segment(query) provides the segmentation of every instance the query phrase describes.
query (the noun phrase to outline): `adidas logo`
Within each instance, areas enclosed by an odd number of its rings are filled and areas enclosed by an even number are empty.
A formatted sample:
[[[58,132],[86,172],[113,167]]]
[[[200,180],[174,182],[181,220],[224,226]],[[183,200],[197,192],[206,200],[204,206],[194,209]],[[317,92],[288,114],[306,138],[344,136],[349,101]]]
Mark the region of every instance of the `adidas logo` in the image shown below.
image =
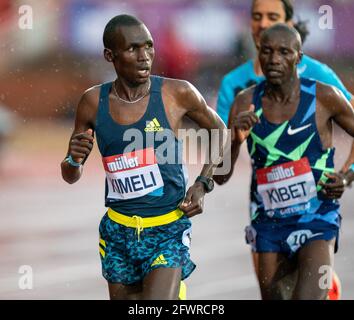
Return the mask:
[[[167,262],[164,257],[162,253],[161,255],[157,257],[151,265],[151,267],[156,266],[154,265],[159,265],[163,264],[163,265],[167,264]]]
[[[150,132],[163,131],[163,129],[157,119],[158,118],[155,118],[148,123],[147,124],[144,130],[146,131],[144,132]]]

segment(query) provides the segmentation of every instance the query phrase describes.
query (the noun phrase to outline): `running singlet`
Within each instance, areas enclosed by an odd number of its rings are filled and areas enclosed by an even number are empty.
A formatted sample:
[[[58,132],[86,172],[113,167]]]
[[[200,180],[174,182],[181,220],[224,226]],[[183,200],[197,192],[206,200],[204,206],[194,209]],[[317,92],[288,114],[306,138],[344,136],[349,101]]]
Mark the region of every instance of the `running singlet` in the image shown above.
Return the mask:
[[[326,181],[325,172],[334,172],[334,148],[323,149],[316,123],[316,81],[308,79],[301,78],[301,88],[300,101],[295,115],[289,120],[280,124],[273,124],[263,116],[261,99],[264,93],[265,81],[256,86],[253,98],[256,113],[261,121],[253,127],[247,140],[248,150],[252,160],[251,205],[251,219],[293,218],[298,217],[298,222],[307,222],[318,218],[336,224],[339,206],[337,200],[329,200],[323,197],[320,192],[319,180]]]
[[[254,63],[252,59],[225,75],[222,81],[218,96],[217,107],[217,112],[227,126],[228,122],[229,113],[235,98],[239,92],[255,84],[259,84],[261,81],[265,80],[264,76],[257,76],[254,71]],[[328,85],[333,85],[341,91],[350,102],[352,96],[332,69],[326,65],[306,55],[304,55],[297,69],[299,77],[312,79],[323,82]]]
[[[105,205],[120,213],[130,216],[137,215],[144,217],[155,216],[165,214],[176,209],[184,197],[186,186],[186,174],[182,161],[182,142],[176,139],[167,119],[161,95],[161,86],[164,78],[151,76],[151,87],[148,105],[145,113],[141,119],[130,125],[121,125],[113,120],[109,111],[109,93],[113,82],[102,84],[95,128],[98,147],[102,156],[103,166],[106,174]]]

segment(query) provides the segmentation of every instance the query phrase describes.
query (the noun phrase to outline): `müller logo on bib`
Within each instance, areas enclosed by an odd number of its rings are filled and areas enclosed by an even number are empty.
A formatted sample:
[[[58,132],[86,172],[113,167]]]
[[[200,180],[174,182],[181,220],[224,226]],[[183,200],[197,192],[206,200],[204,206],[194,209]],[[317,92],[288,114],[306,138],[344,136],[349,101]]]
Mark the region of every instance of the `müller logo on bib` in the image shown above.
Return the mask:
[[[159,168],[156,159],[155,153],[153,147],[141,150],[102,158],[103,163],[106,174],[108,186],[108,198],[117,200],[137,198],[143,196],[163,187],[163,182]]]
[[[306,157],[299,160],[286,163],[266,168],[258,169],[256,172],[258,185],[257,190],[261,196],[266,210],[285,208],[291,206],[303,203],[306,203],[311,199],[317,196],[316,186],[311,168],[308,160]]]
[[[299,159],[301,160],[286,163],[276,166],[274,166],[257,170],[257,184],[261,184],[280,181],[310,172],[312,172],[307,158]]]

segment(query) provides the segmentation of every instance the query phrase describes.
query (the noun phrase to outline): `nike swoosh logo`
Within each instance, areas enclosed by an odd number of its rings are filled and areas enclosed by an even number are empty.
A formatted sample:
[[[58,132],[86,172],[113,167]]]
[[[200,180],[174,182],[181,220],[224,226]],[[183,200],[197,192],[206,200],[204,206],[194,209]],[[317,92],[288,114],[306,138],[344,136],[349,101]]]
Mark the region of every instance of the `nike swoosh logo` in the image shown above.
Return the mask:
[[[323,232],[319,233],[317,233],[310,235],[308,239],[311,239],[312,238],[323,234]]]
[[[307,65],[303,65],[305,66],[299,67],[297,69],[298,75],[300,75],[307,69]]]
[[[289,136],[290,135],[293,135],[298,133],[306,129],[312,125],[311,122],[310,124],[294,129],[291,128],[291,126],[289,127],[287,132]]]

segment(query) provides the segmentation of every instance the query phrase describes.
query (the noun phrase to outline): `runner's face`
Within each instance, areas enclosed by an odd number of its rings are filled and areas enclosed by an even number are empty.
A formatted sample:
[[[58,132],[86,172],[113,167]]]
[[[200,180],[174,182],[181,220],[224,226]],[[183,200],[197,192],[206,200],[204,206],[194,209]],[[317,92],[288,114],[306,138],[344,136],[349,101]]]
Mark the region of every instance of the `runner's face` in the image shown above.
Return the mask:
[[[253,39],[258,50],[260,43],[260,38],[263,31],[277,23],[285,23],[286,16],[283,4],[280,0],[255,0],[252,10],[251,22],[251,26]]]
[[[145,83],[149,78],[154,57],[153,39],[149,31],[144,24],[136,26],[121,27],[117,30],[116,43],[115,47],[113,51],[114,58],[113,62],[118,76],[123,78],[132,84],[137,85]]]
[[[300,61],[301,55],[296,38],[284,32],[278,31],[280,32],[274,32],[261,38],[259,54],[259,60],[264,74],[266,78],[270,83],[279,85],[285,82],[292,77],[296,76],[297,65]]]

